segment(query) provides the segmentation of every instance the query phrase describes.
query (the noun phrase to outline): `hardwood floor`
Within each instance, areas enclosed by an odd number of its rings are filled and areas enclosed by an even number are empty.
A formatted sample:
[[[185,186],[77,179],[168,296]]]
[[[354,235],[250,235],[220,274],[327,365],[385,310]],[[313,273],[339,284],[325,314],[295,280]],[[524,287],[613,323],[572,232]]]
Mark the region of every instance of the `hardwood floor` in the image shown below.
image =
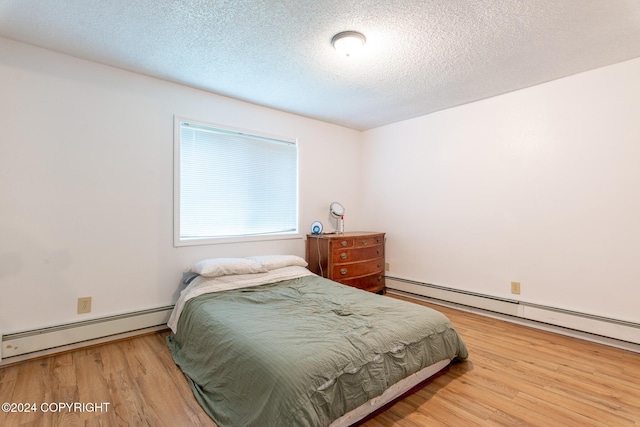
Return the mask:
[[[450,318],[470,349],[469,361],[452,365],[451,370],[420,391],[398,402],[388,410],[365,423],[365,427],[510,426],[640,426],[640,354],[588,342],[444,307],[422,303],[444,313]],[[215,426],[196,401],[185,377],[174,363],[165,342],[166,331],[93,347],[0,368],[0,403],[35,404],[35,412],[12,413],[0,412],[0,426]],[[56,408],[58,402],[85,404],[72,410]],[[90,405],[103,403],[101,410]]]

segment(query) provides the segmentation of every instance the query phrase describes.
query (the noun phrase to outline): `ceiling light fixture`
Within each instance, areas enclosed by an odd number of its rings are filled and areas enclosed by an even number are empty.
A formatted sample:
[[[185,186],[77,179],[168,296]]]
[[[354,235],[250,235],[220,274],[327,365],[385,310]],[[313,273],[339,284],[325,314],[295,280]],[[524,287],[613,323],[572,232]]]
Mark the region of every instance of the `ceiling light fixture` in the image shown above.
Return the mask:
[[[352,31],[345,31],[337,34],[332,38],[331,42],[334,47],[338,53],[344,56],[349,57],[359,50],[364,46],[366,39],[364,35],[358,32]]]

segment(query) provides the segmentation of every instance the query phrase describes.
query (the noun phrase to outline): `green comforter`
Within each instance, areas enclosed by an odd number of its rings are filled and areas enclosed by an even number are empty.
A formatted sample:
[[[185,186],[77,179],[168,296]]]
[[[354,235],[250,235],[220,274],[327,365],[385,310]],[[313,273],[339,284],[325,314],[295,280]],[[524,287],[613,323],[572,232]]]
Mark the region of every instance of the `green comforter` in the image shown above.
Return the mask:
[[[369,293],[342,285],[317,276],[309,276],[271,284],[202,295],[187,302],[180,316],[176,333],[169,336],[167,340],[175,361],[185,373],[200,404],[220,427],[327,426],[337,418],[383,392],[386,388],[412,373],[441,360],[468,357],[465,345],[444,315],[423,306]]]

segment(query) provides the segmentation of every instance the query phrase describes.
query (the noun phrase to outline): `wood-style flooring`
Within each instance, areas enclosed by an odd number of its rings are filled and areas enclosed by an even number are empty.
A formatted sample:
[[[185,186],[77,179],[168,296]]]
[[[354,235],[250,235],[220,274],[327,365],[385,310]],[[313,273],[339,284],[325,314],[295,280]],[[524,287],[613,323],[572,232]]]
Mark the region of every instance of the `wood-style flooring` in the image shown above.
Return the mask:
[[[452,365],[451,370],[420,391],[398,402],[389,409],[365,423],[366,427],[505,426],[640,426],[640,354],[530,328],[449,308],[421,303],[441,311],[449,317],[469,348],[469,361]],[[196,402],[185,377],[174,363],[165,342],[168,332],[160,332],[20,363],[0,368],[0,403],[7,402],[36,410],[31,412],[0,412],[0,426],[216,426]],[[72,410],[56,408],[58,402],[85,404]],[[90,405],[104,403],[101,410]]]

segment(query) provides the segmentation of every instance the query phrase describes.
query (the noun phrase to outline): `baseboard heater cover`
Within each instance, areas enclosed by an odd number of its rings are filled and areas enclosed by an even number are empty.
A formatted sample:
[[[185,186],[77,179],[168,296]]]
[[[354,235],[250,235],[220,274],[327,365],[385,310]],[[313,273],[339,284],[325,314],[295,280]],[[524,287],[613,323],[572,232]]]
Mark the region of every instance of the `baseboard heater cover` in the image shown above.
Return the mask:
[[[514,316],[521,316],[521,306],[517,300],[507,299],[489,296],[477,293],[449,288],[436,285],[399,278],[387,276],[385,279],[386,287],[390,289],[394,289],[440,300],[453,302],[462,305]]]
[[[561,309],[522,302],[524,318],[536,321],[560,326],[628,342],[640,344],[640,324],[616,319]]]
[[[503,299],[491,296],[394,277],[387,277],[385,281],[388,290],[396,290],[461,305],[537,322],[556,326],[634,344],[640,344],[640,324],[622,320],[599,316],[553,307],[546,306],[509,299]]]
[[[63,347],[79,343],[96,340],[103,338],[145,330],[151,328],[164,326],[165,328],[173,307],[167,306],[118,315],[50,327],[15,333],[0,335],[2,346],[0,354],[0,359],[3,363],[10,362],[11,358]]]

